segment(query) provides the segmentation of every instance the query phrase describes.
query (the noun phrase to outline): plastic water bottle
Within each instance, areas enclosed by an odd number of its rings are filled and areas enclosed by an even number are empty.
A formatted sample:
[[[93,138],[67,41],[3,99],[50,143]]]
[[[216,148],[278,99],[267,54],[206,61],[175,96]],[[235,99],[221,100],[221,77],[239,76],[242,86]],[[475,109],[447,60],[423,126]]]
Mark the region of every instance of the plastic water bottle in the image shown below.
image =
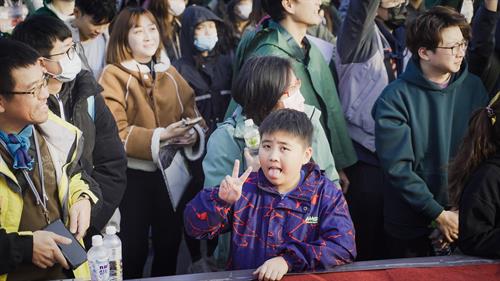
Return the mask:
[[[252,119],[245,120],[244,138],[246,146],[249,150],[252,155],[257,155],[258,153],[259,148],[260,144],[260,135],[258,129],[258,128],[254,123]]]
[[[110,277],[110,281],[123,281],[122,260],[122,244],[120,238],[116,234],[116,226],[107,226],[106,228],[103,242],[105,247],[107,248],[110,254],[109,259]]]
[[[102,236],[98,235],[94,235],[92,238],[92,248],[87,252],[87,257],[89,264],[91,275],[91,281],[109,281],[110,274],[109,267],[109,251],[104,247],[103,242]]]

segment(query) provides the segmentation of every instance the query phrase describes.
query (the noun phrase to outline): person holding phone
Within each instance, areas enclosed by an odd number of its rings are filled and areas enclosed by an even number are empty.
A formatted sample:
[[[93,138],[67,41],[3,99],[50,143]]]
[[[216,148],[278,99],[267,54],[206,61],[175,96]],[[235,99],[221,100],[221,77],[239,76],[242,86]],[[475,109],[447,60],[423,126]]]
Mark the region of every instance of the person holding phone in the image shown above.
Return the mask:
[[[75,127],[61,119],[48,109],[47,102],[49,95],[47,86],[48,77],[42,64],[42,57],[37,51],[25,44],[11,39],[0,39],[0,280],[48,280],[77,278],[88,280],[90,275],[87,263],[80,266],[67,261],[59,247],[65,245],[79,247],[78,243],[48,230],[46,226],[61,219],[76,239],[83,243],[81,239],[89,227],[91,210],[101,195],[90,191],[86,175],[79,164],[83,141],[82,132]],[[70,267],[77,267],[70,272]]]
[[[142,277],[143,268],[148,254],[149,234],[151,230],[154,253],[151,276],[171,275],[176,273],[177,251],[181,240],[182,228],[182,219],[173,211],[161,171],[157,169],[158,154],[162,143],[177,143],[183,146],[194,146],[204,134],[205,123],[201,119],[199,124],[187,124],[183,119],[200,117],[195,101],[193,90],[170,63],[160,39],[158,22],[150,12],[140,7],[128,7],[120,12],[111,28],[110,37],[107,53],[107,65],[104,69],[99,82],[104,89],[102,93],[108,106],[113,114],[128,158],[127,181],[127,188],[120,206],[122,216],[120,237],[123,243],[123,266],[125,279],[138,278]]]

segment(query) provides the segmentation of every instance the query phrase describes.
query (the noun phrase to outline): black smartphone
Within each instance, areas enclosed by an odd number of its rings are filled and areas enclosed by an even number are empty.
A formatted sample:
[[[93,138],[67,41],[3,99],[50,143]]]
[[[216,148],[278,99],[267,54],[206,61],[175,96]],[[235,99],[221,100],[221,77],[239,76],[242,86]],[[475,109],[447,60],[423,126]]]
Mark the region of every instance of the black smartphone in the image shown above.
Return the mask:
[[[46,226],[44,230],[52,232],[65,237],[71,239],[72,243],[68,245],[62,244],[57,244],[67,261],[71,269],[75,269],[82,264],[87,260],[87,255],[85,250],[82,245],[78,242],[71,232],[68,230],[60,219],[59,219]]]

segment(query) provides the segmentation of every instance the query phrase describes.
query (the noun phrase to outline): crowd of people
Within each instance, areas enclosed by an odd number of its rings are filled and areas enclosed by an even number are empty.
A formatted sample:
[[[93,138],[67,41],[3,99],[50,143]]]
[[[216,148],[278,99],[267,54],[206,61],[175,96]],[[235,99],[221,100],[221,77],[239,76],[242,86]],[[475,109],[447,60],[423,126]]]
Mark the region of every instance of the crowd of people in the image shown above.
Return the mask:
[[[500,114],[500,21],[498,0],[330,0],[120,0],[0,1],[4,8],[28,7],[31,12],[0,37],[0,281],[89,278],[89,265],[71,266],[57,246],[72,241],[45,228],[60,219],[87,250],[93,237],[111,224],[117,228],[123,245],[123,278],[176,275],[180,241],[185,240],[193,263],[185,270],[193,273],[230,269],[253,269],[258,280],[280,280],[286,273],[323,270],[355,261],[462,254],[500,259],[500,126],[496,114]],[[258,127],[260,138],[258,152],[247,148],[246,133],[253,123]],[[187,169],[189,175],[165,173],[165,155],[176,155],[166,164]],[[178,201],[171,191],[182,180],[187,183]],[[152,259],[151,273],[144,270],[149,255]]]

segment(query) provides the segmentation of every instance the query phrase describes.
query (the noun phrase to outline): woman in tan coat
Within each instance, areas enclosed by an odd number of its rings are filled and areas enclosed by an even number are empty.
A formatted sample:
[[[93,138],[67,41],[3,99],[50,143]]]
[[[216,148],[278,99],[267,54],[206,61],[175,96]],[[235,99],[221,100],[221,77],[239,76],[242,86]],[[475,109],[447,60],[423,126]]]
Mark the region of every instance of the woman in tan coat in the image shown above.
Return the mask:
[[[154,255],[152,270],[152,276],[159,276],[175,274],[177,253],[182,231],[182,222],[173,210],[162,175],[156,164],[161,143],[179,143],[185,146],[193,146],[205,133],[198,125],[196,131],[192,125],[186,127],[182,119],[193,118],[200,116],[195,104],[193,90],[170,63],[161,43],[158,25],[153,15],[143,8],[126,8],[117,17],[112,29],[107,54],[107,64],[100,78],[106,103],[114,116],[128,158],[127,181],[127,189],[120,206],[120,211],[122,216],[120,237],[123,243],[123,266],[125,279],[142,277],[143,268],[147,257],[149,230],[151,226]]]

